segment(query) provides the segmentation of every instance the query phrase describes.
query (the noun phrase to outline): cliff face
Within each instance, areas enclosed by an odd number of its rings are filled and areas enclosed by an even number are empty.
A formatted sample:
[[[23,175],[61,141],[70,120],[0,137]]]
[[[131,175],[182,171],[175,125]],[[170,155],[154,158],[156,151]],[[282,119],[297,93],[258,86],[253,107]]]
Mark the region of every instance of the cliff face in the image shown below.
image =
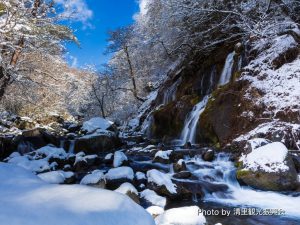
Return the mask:
[[[197,123],[196,142],[210,144],[221,148],[230,143],[233,150],[241,150],[245,145],[246,140],[253,137],[263,137],[275,141],[282,141],[291,149],[299,149],[300,131],[300,72],[299,67],[300,63],[299,50],[300,31],[295,24],[293,29],[279,34],[273,39],[268,38],[257,40],[246,40],[243,44],[235,43],[224,45],[208,57],[196,56],[190,61],[174,71],[170,75],[170,79],[160,87],[151,115],[152,121],[149,130],[152,138],[157,138],[168,140],[179,138],[187,117],[197,103],[206,95],[210,95],[209,100]],[[230,80],[227,84],[222,81],[226,68],[230,74]],[[230,70],[227,69],[231,53],[232,57]]]

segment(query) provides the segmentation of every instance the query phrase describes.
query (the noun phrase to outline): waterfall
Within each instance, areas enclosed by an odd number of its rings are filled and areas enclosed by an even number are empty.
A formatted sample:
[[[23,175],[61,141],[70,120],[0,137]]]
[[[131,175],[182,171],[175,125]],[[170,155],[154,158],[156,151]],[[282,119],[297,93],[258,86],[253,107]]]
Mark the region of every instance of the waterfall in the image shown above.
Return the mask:
[[[68,153],[69,153],[73,154],[74,152],[75,144],[75,140],[70,140],[70,143]]]
[[[207,95],[196,105],[195,105],[191,113],[190,113],[185,121],[183,130],[182,131],[181,136],[182,144],[184,144],[187,142],[195,143],[196,139],[195,141],[197,127],[198,121],[207,104],[208,100],[210,96],[208,95]]]
[[[208,176],[212,178],[212,184],[224,184],[228,186],[228,190],[225,192],[215,192],[210,194],[206,193],[203,201],[219,203],[224,205],[248,207],[255,207],[263,209],[281,209],[285,211],[285,215],[300,218],[300,212],[298,207],[300,204],[300,196],[287,195],[277,192],[256,190],[246,186],[241,186],[236,179],[236,169],[233,162],[230,161],[230,155],[223,153],[219,153],[213,162],[209,162],[203,161],[201,157],[190,159],[197,167],[196,171],[190,163],[188,169],[200,180],[204,180]]]
[[[179,83],[180,85],[181,79],[180,77],[179,79],[170,86],[164,93],[162,105],[163,104],[165,105],[176,99],[176,93]]]
[[[232,75],[232,71],[234,62],[234,57],[235,53],[233,52],[231,53],[227,56],[225,64],[223,70],[221,74],[220,79],[218,84],[221,85],[227,84],[230,80]]]

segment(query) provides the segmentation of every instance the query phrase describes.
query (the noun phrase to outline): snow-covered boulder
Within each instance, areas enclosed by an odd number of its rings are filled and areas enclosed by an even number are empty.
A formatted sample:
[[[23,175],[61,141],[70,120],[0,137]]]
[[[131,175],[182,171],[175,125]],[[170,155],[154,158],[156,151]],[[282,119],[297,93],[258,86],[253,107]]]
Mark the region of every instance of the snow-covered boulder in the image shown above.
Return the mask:
[[[140,204],[138,192],[136,188],[130,183],[126,182],[126,183],[121,184],[121,186],[115,190],[115,191],[128,196],[129,197],[138,204]]]
[[[152,205],[162,207],[160,208],[164,208],[166,205],[166,198],[158,195],[155,191],[148,189],[146,189],[140,193],[140,197],[142,198]]]
[[[114,158],[114,154],[113,153],[109,153],[105,155],[103,162],[108,165],[113,163]]]
[[[123,165],[123,166],[127,164],[128,160],[127,156],[122,152],[120,151],[116,151],[114,154],[113,166],[115,167],[119,167]]]
[[[147,171],[148,185],[147,183],[148,188],[153,190],[158,193],[164,196],[173,197],[175,197],[177,194],[178,196],[176,185],[172,182],[171,177],[169,174],[166,174],[154,169]]]
[[[153,218],[155,218],[159,215],[161,215],[164,211],[165,210],[161,207],[157,206],[151,206],[147,208],[146,211],[151,214]]]
[[[175,163],[173,163],[173,168],[174,172],[177,172],[186,171],[187,169],[185,161],[182,159],[179,160]]]
[[[65,185],[47,184],[29,171],[15,165],[4,163],[0,163],[0,205],[6,207],[1,207],[0,214],[1,224],[18,225],[32,225],[36,224],[51,225],[55,224],[90,225],[155,225],[154,220],[148,212],[125,196],[116,192],[79,185]]]
[[[239,167],[237,171],[237,176],[238,180],[252,187],[264,190],[282,191],[289,190],[293,190],[297,188],[297,173],[293,161],[288,153],[288,150],[285,145],[279,142],[274,142],[252,150],[249,154],[244,155],[240,158]]]
[[[191,206],[189,207],[173,208],[165,211],[165,212],[155,218],[155,221],[156,225],[172,225],[176,224],[185,225],[204,225],[206,224],[206,220],[204,216],[200,211],[199,207],[197,206]]]
[[[85,153],[84,152],[80,152],[76,154],[76,156],[74,164],[74,170],[78,172],[81,172],[89,170],[89,168],[97,166],[99,166],[99,165],[101,162],[100,158],[96,155],[85,155]]]
[[[82,130],[89,132],[87,133],[92,133],[96,131],[97,130],[108,130],[113,124],[113,122],[100,117],[94,117],[96,118],[92,118],[89,120],[84,122],[82,128]]]
[[[60,171],[52,171],[44,173],[42,173],[38,174],[38,177],[42,179],[44,181],[51,184],[70,184],[75,182],[76,178],[75,179],[75,174],[72,172],[67,172],[59,170]]]
[[[83,177],[80,183],[80,184],[85,185],[87,185],[100,188],[105,188],[105,180],[104,173],[102,171],[98,170],[94,170],[91,174],[87,174],[87,175]]]
[[[133,181],[134,177],[134,173],[132,169],[133,168],[122,166],[124,167],[119,167],[110,169],[105,175],[105,178],[107,183],[107,187],[110,189],[115,189],[121,185],[122,183],[129,182],[129,183]]]
[[[170,157],[169,159],[170,154],[174,151],[172,150],[169,150],[165,151],[158,151],[155,155],[153,161],[154,162],[162,163],[167,164],[171,163],[170,162]]]
[[[98,129],[93,133],[85,135],[77,139],[76,138],[74,149],[75,152],[83,151],[88,154],[98,154],[101,152],[110,150],[118,147],[122,144],[116,132],[114,132],[106,130],[100,130]]]

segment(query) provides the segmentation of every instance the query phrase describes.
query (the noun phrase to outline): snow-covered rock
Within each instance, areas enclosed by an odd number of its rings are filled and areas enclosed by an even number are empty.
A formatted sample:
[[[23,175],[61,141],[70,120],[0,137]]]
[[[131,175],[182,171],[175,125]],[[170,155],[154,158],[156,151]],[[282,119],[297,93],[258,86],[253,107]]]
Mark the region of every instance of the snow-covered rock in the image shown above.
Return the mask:
[[[154,225],[154,221],[148,212],[125,196],[118,193],[102,189],[98,189],[80,185],[63,185],[47,184],[29,171],[17,166],[6,163],[0,163],[0,206],[6,206],[1,208],[0,213],[1,223],[13,225],[32,225],[36,224],[51,225],[55,224],[90,225]]]
[[[288,150],[285,145],[279,142],[274,142],[252,150],[249,154],[243,155],[240,159],[240,167],[237,173],[237,178],[250,186],[261,189],[266,190],[282,191],[287,190],[294,190],[297,186],[297,173],[292,159],[288,153]]]
[[[101,188],[105,188],[105,180],[104,173],[102,171],[98,170],[94,170],[91,174],[86,174],[88,175],[84,176],[80,182],[80,184],[85,185],[87,185]]]
[[[191,206],[189,207],[173,208],[165,211],[165,212],[155,218],[155,221],[156,225],[173,225],[177,224],[184,225],[204,225],[206,224],[206,220],[204,216],[200,211],[200,208],[197,206]]]
[[[129,197],[134,201],[139,204],[139,198],[137,189],[130,183],[126,182],[126,183],[121,184],[121,186],[115,190],[115,191],[128,196]]]
[[[152,189],[159,193],[160,194],[171,196],[177,194],[176,186],[172,181],[170,175],[168,174],[163,173],[155,169],[154,169],[147,171],[148,182],[148,186],[152,188],[149,189]]]
[[[140,193],[140,197],[144,199],[148,202],[155,206],[160,206],[158,207],[164,208],[166,204],[166,198],[158,195],[155,191],[147,189],[145,190]]]
[[[100,117],[96,117],[84,122],[82,128],[84,130],[88,132],[88,133],[92,133],[97,130],[99,129],[102,130],[106,130],[112,126],[113,122],[110,121]]]
[[[123,165],[124,165],[124,163],[128,161],[128,159],[126,155],[122,152],[120,151],[116,151],[114,154],[113,166],[115,167],[119,167]]]
[[[119,167],[110,169],[105,175],[105,180],[106,178],[107,185],[109,188],[114,189],[118,187],[123,183],[128,182],[132,182],[134,178],[134,173],[132,169],[133,168],[122,166],[124,167]]]
[[[146,211],[151,214],[153,218],[157,218],[156,217],[164,212],[164,209],[162,207],[156,206],[151,206],[147,208]]]
[[[158,151],[155,155],[153,161],[153,162],[166,163],[170,163],[169,155],[170,157],[170,154],[174,151],[172,150],[169,150],[165,151]]]
[[[44,181],[51,184],[56,184],[71,183],[75,181],[75,176],[73,172],[67,172],[59,170],[60,171],[52,171],[44,173],[42,173],[38,174],[38,177],[42,179]]]

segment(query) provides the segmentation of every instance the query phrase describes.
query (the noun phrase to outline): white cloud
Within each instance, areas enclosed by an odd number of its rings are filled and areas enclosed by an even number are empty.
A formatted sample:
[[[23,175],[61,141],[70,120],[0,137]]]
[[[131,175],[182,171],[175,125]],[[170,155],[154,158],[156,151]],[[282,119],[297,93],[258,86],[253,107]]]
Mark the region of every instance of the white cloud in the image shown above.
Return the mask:
[[[57,3],[63,7],[63,11],[61,14],[61,16],[72,19],[72,20],[77,21],[83,23],[84,26],[90,26],[89,21],[92,17],[93,16],[93,12],[88,6],[85,0],[55,0],[56,2]]]

